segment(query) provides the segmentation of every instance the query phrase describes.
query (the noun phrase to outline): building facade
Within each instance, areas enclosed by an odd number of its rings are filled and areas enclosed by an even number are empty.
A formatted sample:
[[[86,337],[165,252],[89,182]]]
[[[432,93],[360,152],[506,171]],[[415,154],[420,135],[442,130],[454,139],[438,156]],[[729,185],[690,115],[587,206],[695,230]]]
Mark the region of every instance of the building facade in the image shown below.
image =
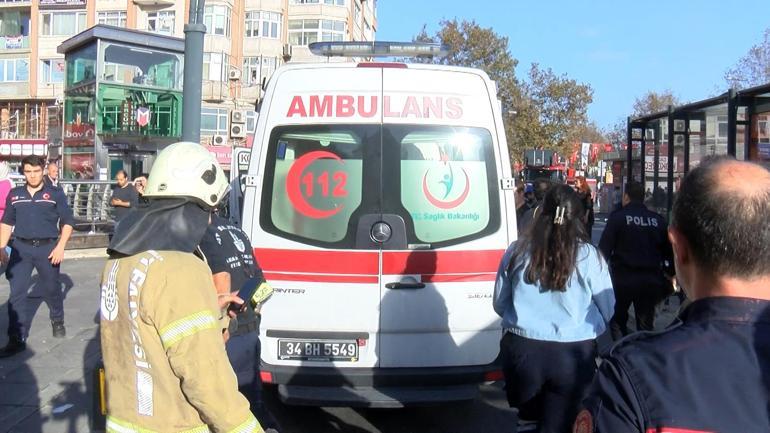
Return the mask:
[[[256,122],[255,103],[261,95],[263,84],[280,64],[288,62],[328,61],[309,53],[307,44],[318,41],[351,41],[374,40],[377,26],[376,0],[206,0],[204,18],[207,29],[204,47],[201,128],[201,144],[213,146],[241,146],[247,144]],[[62,42],[97,24],[101,24],[183,38],[190,5],[190,1],[156,0],[0,0],[0,158],[16,165],[25,154],[47,154],[51,160],[61,160],[65,112],[64,100],[66,64],[57,49]],[[125,73],[112,65],[115,71],[106,71],[107,76],[120,77]],[[100,177],[113,178],[116,164]],[[139,167],[124,166],[134,177]]]

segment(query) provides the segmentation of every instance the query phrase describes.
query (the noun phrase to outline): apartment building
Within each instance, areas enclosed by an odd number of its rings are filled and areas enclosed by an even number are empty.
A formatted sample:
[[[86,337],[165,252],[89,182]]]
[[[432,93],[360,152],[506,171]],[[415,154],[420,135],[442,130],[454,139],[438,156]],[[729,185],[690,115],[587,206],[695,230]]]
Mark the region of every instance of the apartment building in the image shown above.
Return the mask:
[[[211,145],[246,145],[256,122],[255,103],[261,94],[262,85],[279,65],[288,61],[297,62],[328,61],[310,53],[306,45],[316,41],[351,41],[374,40],[377,26],[376,0],[206,0],[204,18],[207,29],[204,47],[203,82],[203,102],[201,120],[201,143]],[[62,117],[66,63],[56,49],[63,41],[97,24],[102,24],[184,38],[183,28],[189,14],[190,1],[157,0],[0,0],[0,159],[16,164],[26,154],[47,154],[50,159],[58,160],[62,137]]]

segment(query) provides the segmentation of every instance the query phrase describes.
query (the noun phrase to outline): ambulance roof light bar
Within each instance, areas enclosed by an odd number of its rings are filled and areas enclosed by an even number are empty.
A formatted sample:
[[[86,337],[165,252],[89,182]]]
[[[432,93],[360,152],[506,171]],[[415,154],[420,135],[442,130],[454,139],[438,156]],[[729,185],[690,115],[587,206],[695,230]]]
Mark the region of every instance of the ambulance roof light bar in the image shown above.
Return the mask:
[[[330,57],[416,57],[421,58],[442,57],[448,55],[449,51],[446,45],[430,43],[408,42],[409,43],[399,42],[371,41],[373,42],[317,42],[309,44],[310,52],[316,55]]]

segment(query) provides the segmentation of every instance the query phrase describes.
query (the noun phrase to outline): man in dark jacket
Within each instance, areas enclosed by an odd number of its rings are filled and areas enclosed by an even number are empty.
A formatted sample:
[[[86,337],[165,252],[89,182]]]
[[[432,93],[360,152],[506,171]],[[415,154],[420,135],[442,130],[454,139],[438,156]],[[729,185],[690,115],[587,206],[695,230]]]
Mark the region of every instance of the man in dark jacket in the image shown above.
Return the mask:
[[[602,362],[598,375],[573,428],[574,433],[744,432],[749,433],[770,432],[768,405],[770,393],[770,250],[770,231],[767,221],[770,210],[770,172],[761,166],[722,157],[705,161],[684,179],[675,204],[669,236],[673,245],[677,277],[692,303],[680,314],[680,321],[662,333],[640,333],[622,340]]]
[[[616,298],[615,313],[610,325],[613,338],[618,339],[628,334],[627,324],[629,307],[634,304],[637,330],[653,330],[655,307],[670,291],[671,284],[666,276],[673,274],[673,261],[671,247],[667,237],[667,225],[662,216],[647,209],[643,203],[644,191],[640,184],[633,182],[627,185],[623,200],[623,208],[611,214],[600,241],[599,248],[609,263]]]
[[[550,188],[552,184],[548,179],[540,178],[533,182],[532,192],[534,196],[534,203],[530,204],[529,209],[523,212],[522,216],[517,220],[517,224],[519,236],[526,231],[529,226],[534,219],[543,200],[547,192]]]

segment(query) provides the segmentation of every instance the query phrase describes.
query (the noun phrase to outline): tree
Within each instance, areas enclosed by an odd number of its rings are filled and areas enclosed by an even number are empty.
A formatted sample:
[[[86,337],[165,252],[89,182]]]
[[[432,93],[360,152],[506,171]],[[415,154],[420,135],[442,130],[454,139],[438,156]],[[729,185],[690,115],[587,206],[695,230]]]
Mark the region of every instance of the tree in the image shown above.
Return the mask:
[[[765,30],[763,40],[759,43],[751,47],[747,53],[739,59],[737,63],[725,73],[724,78],[728,85],[738,89],[751,87],[761,85],[770,82],[770,28]]]
[[[588,105],[592,102],[593,91],[589,85],[581,84],[565,75],[558,76],[550,69],[540,69],[536,63],[531,66],[528,76],[529,82],[525,84],[525,96],[531,100],[528,106],[535,114],[536,121],[522,129],[523,138],[528,147],[532,147],[552,149],[564,154],[568,154],[573,150],[574,144],[580,140],[580,134],[588,123],[587,112]]]
[[[582,143],[586,142],[595,143],[604,143],[608,142],[608,139],[603,131],[597,126],[595,122],[589,121],[588,123],[579,126],[577,130],[578,141]]]
[[[510,54],[507,38],[500,36],[490,28],[483,28],[474,21],[460,21],[455,20],[442,20],[440,29],[435,36],[430,36],[424,28],[413,40],[421,42],[440,42],[448,47],[449,53],[443,58],[409,60],[470,67],[482,69],[496,82],[511,159],[517,161],[522,160],[525,149],[536,147],[555,150],[571,149],[572,143],[580,137],[580,127],[587,123],[586,109],[592,100],[592,91],[590,87],[576,82],[564,76],[557,76],[549,69],[541,70],[534,64],[529,74],[529,83],[523,83],[516,78],[515,71],[518,61]]]
[[[633,107],[633,112],[632,117],[638,117],[652,114],[667,110],[669,105],[676,106],[681,104],[680,100],[668,89],[662,92],[649,91],[640,98],[636,98]]]
[[[501,105],[507,140],[512,159],[520,161],[524,153],[516,145],[513,119],[522,104],[521,87],[515,75],[515,69],[518,62],[510,53],[508,47],[508,38],[500,36],[490,28],[483,28],[474,21],[465,21],[459,22],[455,19],[440,22],[441,28],[434,37],[428,34],[425,26],[412,40],[419,42],[427,42],[440,43],[448,48],[448,55],[444,57],[428,59],[423,58],[409,59],[401,59],[405,61],[461,66],[483,69],[496,84]]]

